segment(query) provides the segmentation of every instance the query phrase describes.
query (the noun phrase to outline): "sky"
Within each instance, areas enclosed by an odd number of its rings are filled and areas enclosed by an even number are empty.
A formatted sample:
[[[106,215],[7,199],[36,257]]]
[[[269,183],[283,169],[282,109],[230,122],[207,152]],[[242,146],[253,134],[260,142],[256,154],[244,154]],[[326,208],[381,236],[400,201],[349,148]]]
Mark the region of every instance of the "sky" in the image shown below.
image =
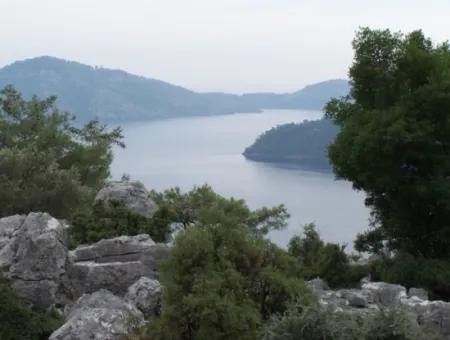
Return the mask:
[[[236,93],[251,92],[288,92],[297,90],[308,84],[329,79],[346,77],[353,55],[351,41],[358,27],[385,28],[406,32],[420,28],[437,43],[449,40],[450,30],[450,0],[246,0],[0,0],[0,68],[17,60],[48,55],[102,67],[122,69],[131,73],[159,79],[199,91],[220,91]]]

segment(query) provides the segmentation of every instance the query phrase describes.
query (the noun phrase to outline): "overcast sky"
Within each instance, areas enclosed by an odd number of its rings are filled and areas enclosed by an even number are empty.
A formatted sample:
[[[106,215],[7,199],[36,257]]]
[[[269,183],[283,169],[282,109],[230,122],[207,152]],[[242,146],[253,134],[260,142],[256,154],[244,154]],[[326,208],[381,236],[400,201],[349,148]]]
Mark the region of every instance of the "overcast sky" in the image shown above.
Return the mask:
[[[450,0],[307,0],[14,0],[0,0],[0,67],[17,60],[43,55],[50,55],[93,65],[122,69],[134,73],[167,81],[200,91],[252,92],[257,91],[294,91],[307,84],[333,78],[345,77],[352,59],[351,40],[359,25],[405,31],[421,28],[438,43],[450,39]]]

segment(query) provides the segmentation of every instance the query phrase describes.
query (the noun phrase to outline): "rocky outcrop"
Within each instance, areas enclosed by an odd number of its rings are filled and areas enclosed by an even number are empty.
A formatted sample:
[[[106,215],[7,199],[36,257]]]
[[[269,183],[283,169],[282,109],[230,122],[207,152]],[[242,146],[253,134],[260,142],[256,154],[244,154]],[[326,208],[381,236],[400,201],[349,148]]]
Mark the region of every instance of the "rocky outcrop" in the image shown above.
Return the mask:
[[[127,289],[129,290],[124,298],[131,302],[135,304],[138,309],[147,317],[152,316],[159,315],[161,307],[162,290],[159,281],[150,279],[146,277],[143,277]]]
[[[13,216],[0,219],[0,268],[4,275],[10,279],[12,286],[23,301],[39,310],[45,310],[52,306],[64,303],[64,298],[60,283],[66,272],[66,267],[68,259],[68,251],[65,239],[65,226],[47,213],[31,213],[26,216]]]
[[[95,339],[102,340],[106,339],[111,340],[123,340],[132,328],[143,324],[144,320],[143,315],[134,305],[114,295],[110,292],[102,289],[92,294],[82,295],[68,312],[65,323],[50,336],[49,340],[78,340]]]
[[[101,289],[106,289],[119,296],[123,296],[128,292],[128,288],[142,277],[146,277],[153,280],[158,279],[159,264],[162,259],[166,258],[169,252],[169,246],[155,243],[148,235],[124,236],[100,241],[91,245],[83,245],[70,252],[67,247],[66,236],[67,226],[45,213],[31,213],[26,216],[17,215],[0,219],[0,270],[11,282],[19,297],[26,303],[38,310],[47,310],[52,307],[60,309],[72,303],[82,295],[88,293],[93,293]]]
[[[152,279],[158,279],[159,263],[168,256],[169,250],[169,246],[162,244],[157,244],[147,235],[143,234],[135,236],[123,236],[111,239],[103,240],[91,245],[80,246],[70,253],[70,263],[68,267],[69,280],[75,298],[84,293],[92,293],[102,288],[107,289],[116,294],[123,296],[127,291],[128,287],[134,283],[142,277],[146,277]]]
[[[439,339],[450,340],[450,303],[441,301],[429,301],[426,292],[422,289],[411,288],[408,293],[406,288],[400,285],[392,284],[381,282],[367,282],[362,284],[360,289],[352,289],[330,290],[322,280],[318,279],[307,282],[310,288],[318,298],[321,305],[326,308],[334,312],[340,312],[352,314],[359,314],[363,315],[372,314],[387,308],[400,308],[413,316],[419,326],[423,329],[426,334],[438,334]]]
[[[102,203],[108,206],[113,201],[121,201],[129,211],[147,218],[151,218],[158,209],[156,203],[149,197],[149,193],[141,182],[135,181],[113,181],[109,183],[97,193],[95,200],[96,203]]]

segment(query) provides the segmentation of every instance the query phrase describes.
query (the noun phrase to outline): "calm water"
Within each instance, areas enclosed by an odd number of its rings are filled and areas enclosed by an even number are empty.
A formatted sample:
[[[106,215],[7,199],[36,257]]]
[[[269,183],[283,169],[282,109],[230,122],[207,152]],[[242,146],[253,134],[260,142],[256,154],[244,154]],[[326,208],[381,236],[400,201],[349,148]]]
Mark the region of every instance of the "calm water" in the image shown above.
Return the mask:
[[[333,175],[299,170],[246,160],[241,154],[246,147],[251,144],[260,133],[277,125],[292,122],[300,122],[306,119],[319,119],[322,113],[315,111],[285,111],[276,110],[255,114],[240,114],[221,116],[185,118],[136,123],[123,126],[127,148],[123,150],[116,150],[112,168],[114,177],[119,178],[124,173],[131,174],[131,178],[141,180],[150,189],[162,190],[176,185],[187,191],[195,185],[207,183],[213,187],[215,191],[225,196],[245,199],[251,208],[276,205],[282,203],[286,205],[291,215],[288,229],[271,234],[272,240],[281,245],[286,245],[291,236],[300,231],[300,225],[310,222],[316,222],[321,235],[326,240],[350,244],[357,232],[364,230],[367,225],[368,212],[363,204],[364,194],[353,191],[349,183],[335,180]]]

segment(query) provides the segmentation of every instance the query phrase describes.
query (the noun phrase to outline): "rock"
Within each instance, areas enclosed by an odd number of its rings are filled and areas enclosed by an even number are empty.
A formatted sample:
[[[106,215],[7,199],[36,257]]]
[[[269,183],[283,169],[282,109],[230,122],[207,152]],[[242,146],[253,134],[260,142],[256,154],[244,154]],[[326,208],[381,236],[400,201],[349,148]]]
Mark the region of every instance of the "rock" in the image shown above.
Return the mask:
[[[428,300],[428,293],[425,289],[419,288],[410,288],[408,291],[408,297],[412,297],[414,296],[422,300]]]
[[[150,279],[146,277],[141,277],[138,281],[128,288],[128,291],[125,297],[127,300],[135,304],[138,309],[147,317],[157,315],[159,315],[161,307],[161,302],[162,292],[161,285],[159,281]]]
[[[68,256],[65,231],[65,227],[57,220],[46,213],[31,213],[26,216],[13,216],[0,219],[0,266],[5,276],[9,278],[12,286],[23,301],[38,310],[45,310],[52,306],[60,304],[64,298],[60,296],[60,285],[61,277],[64,276]]]
[[[96,339],[101,340],[105,339],[112,340],[123,340],[133,327],[142,325],[144,321],[142,313],[133,305],[114,295],[110,292],[106,290],[101,290],[89,295],[83,295],[72,307],[68,313],[64,324],[49,337],[49,340],[75,340]]]
[[[373,300],[373,302],[378,303],[385,306],[389,306],[399,302],[401,298],[406,297],[406,290],[403,286],[399,285],[382,282],[370,282],[362,285],[362,290],[366,292]]]
[[[169,246],[162,244],[157,244],[147,235],[139,235],[135,236],[123,236],[107,240],[103,240],[91,245],[83,245],[70,252],[71,261],[68,269],[69,281],[71,285],[74,299],[85,293],[92,293],[102,288],[107,289],[116,294],[122,296],[127,292],[128,287],[136,282],[142,277],[146,277],[152,279],[158,279],[159,275],[159,263],[168,256],[169,250]]]
[[[306,282],[306,283],[313,291],[314,292],[318,292],[316,293],[322,292],[326,290],[329,290],[329,288],[325,281],[319,278],[315,278],[315,279]]]
[[[22,226],[26,217],[27,216],[21,215],[16,215],[12,216],[6,217],[0,219],[0,271],[8,271],[14,259],[15,251],[12,246],[13,244],[13,240],[16,235],[16,233]]]
[[[118,201],[123,202],[126,207],[132,212],[150,219],[158,209],[156,203],[149,197],[149,193],[141,182],[135,181],[131,182],[127,181],[112,181],[98,192],[95,198],[95,202],[102,202],[107,205],[112,201]]]
[[[121,236],[110,239],[103,239],[91,245],[81,245],[72,251],[71,252],[71,256],[74,262],[93,261],[98,263],[109,262],[113,262],[117,260],[124,262],[125,258],[130,261],[139,259],[142,253],[156,244],[146,233],[134,236]]]
[[[361,289],[349,289],[333,290],[325,289],[320,279],[307,282],[317,297],[321,306],[329,311],[336,313],[346,313],[349,317],[358,315],[364,318],[374,316],[381,310],[399,309],[411,316],[425,334],[429,335],[430,339],[439,339],[450,340],[450,303],[441,301],[428,301],[425,297],[426,292],[422,289],[411,289],[406,295],[406,290],[403,286],[381,282],[367,282],[363,284]]]
[[[366,297],[361,293],[351,292],[349,292],[343,296],[348,300],[350,306],[358,308],[365,308],[368,306],[368,302]]]

